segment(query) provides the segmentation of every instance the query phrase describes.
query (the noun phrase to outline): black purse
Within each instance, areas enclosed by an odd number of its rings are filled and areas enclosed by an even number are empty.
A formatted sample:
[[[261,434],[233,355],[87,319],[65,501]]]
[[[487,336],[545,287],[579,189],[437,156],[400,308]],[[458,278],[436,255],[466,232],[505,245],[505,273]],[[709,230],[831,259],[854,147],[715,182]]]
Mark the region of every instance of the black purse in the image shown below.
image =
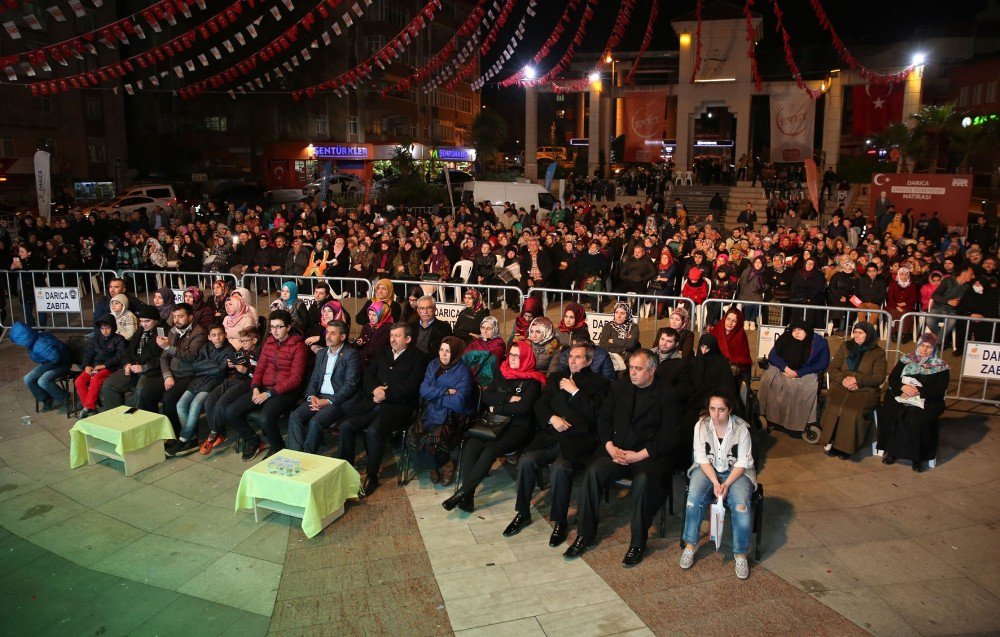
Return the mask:
[[[492,412],[486,411],[476,421],[474,425],[467,430],[466,435],[469,437],[487,441],[495,441],[503,434],[513,417]],[[518,384],[515,390],[515,395],[520,395],[522,390],[523,382]]]

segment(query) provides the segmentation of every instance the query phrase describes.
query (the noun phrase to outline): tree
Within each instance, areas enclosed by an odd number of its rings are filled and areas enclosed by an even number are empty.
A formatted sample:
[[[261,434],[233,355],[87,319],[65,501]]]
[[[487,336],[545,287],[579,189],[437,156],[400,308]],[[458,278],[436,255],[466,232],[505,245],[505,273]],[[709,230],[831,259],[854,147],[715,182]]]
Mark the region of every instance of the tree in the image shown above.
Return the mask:
[[[496,168],[496,156],[500,147],[506,142],[508,132],[506,122],[496,113],[488,109],[482,109],[473,122],[471,128],[471,139],[477,153],[477,160],[490,168]]]
[[[912,119],[916,121],[912,133],[914,138],[924,149],[929,173],[936,173],[942,151],[946,150],[951,137],[961,130],[960,118],[954,104],[946,104],[941,106],[928,105],[922,106],[918,112],[913,114]]]
[[[411,144],[408,139],[404,139],[393,149],[389,160],[392,167],[404,178],[408,177],[412,173],[415,166],[415,162],[411,150]]]
[[[876,148],[881,148],[898,151],[896,173],[910,172],[924,150],[921,148],[922,140],[915,138],[913,131],[906,123],[898,122],[889,125],[886,129],[873,136],[873,143]]]

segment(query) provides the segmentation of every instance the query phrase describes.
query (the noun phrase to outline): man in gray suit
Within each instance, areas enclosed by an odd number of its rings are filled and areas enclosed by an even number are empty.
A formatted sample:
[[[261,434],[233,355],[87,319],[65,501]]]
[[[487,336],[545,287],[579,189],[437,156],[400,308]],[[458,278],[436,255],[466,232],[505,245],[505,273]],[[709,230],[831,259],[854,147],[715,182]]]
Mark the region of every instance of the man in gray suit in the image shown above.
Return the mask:
[[[305,394],[306,401],[294,410],[289,418],[287,445],[289,449],[311,453],[318,453],[322,440],[323,431],[334,423],[344,418],[357,399],[361,376],[360,359],[357,350],[345,345],[348,329],[343,321],[333,321],[327,327],[325,338],[326,348],[318,352],[314,369],[310,377]]]

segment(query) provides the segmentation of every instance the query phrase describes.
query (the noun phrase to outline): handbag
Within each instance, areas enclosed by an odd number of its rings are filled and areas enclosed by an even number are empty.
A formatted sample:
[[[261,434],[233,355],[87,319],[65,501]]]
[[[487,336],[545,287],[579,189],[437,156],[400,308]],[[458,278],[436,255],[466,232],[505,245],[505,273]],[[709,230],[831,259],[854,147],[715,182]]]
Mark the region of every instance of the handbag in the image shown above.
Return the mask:
[[[512,417],[491,412],[487,412],[479,417],[476,422],[466,433],[470,437],[488,441],[495,441],[501,436],[511,421]]]

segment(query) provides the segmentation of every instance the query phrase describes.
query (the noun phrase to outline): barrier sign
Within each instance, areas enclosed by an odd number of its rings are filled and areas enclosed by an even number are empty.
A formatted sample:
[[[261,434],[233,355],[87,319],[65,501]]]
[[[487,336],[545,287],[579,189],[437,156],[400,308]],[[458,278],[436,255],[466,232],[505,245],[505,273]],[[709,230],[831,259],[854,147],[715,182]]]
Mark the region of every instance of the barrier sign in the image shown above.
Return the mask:
[[[973,342],[966,342],[962,368],[962,376],[987,379],[1000,380],[1000,344]]]
[[[593,344],[598,344],[605,323],[614,319],[614,313],[587,313],[587,324]],[[638,318],[633,316],[633,323],[638,324]]]
[[[47,287],[35,287],[35,299],[36,307],[38,312],[81,312],[82,310],[78,287],[61,287],[57,288]]]
[[[174,296],[174,304],[179,304],[184,302],[184,294],[187,289],[172,289]]]
[[[446,322],[453,326],[456,322],[459,314],[465,309],[465,305],[457,303],[436,303],[436,318]]]
[[[758,349],[757,359],[763,358],[767,358],[775,343],[778,337],[782,335],[787,327],[779,326],[759,325],[757,332],[758,336],[758,341],[757,345]],[[825,331],[821,329],[815,329],[815,333],[825,337],[826,335]]]

